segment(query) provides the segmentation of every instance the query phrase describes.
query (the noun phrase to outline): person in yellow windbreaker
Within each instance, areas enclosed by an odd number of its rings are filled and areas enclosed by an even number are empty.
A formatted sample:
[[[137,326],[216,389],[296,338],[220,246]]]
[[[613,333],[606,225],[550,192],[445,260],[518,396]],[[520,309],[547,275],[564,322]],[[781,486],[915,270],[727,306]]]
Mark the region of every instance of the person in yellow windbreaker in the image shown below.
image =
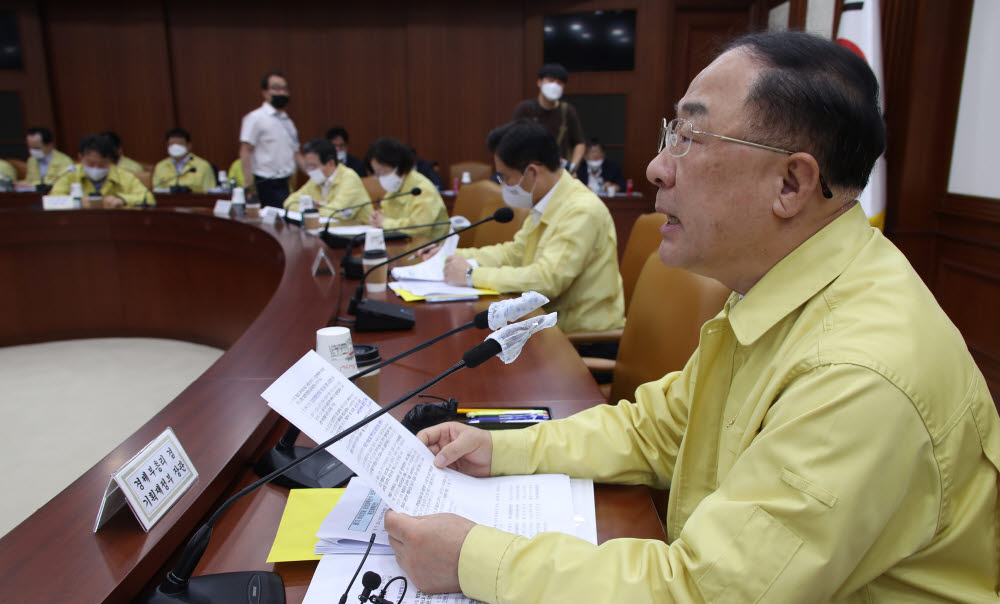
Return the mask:
[[[558,325],[565,332],[600,331],[621,328],[624,324],[624,303],[622,281],[618,268],[616,228],[606,205],[585,185],[560,166],[559,149],[553,136],[541,125],[522,119],[497,128],[487,137],[487,147],[493,154],[504,201],[512,207],[531,210],[529,215],[511,241],[480,248],[461,248],[445,262],[445,279],[455,285],[485,287],[502,292],[538,291],[550,299],[546,312],[558,311]],[[479,266],[475,269],[468,260],[475,260]]]
[[[79,145],[80,163],[70,172],[65,173],[53,186],[51,195],[70,195],[72,183],[80,183],[84,197],[96,193],[103,196],[105,207],[139,207],[152,206],[156,204],[154,196],[138,179],[133,173],[115,165],[116,154],[114,144],[110,138],[103,134],[91,134],[83,137]]]
[[[365,157],[365,162],[386,192],[386,196],[401,194],[391,199],[386,199],[380,203],[381,209],[371,212],[370,225],[386,229],[448,222],[447,209],[437,189],[429,179],[415,169],[415,153],[412,147],[392,137],[383,137],[372,143]],[[406,230],[408,234],[414,237],[434,238],[448,234],[449,224],[437,226]],[[416,195],[406,194],[416,188],[420,190]]]
[[[0,160],[0,177],[13,182],[17,180],[17,171],[15,167],[8,162],[4,160]]]
[[[154,189],[168,189],[172,187],[185,187],[196,193],[203,193],[216,186],[216,177],[210,163],[191,152],[191,138],[189,133],[182,128],[173,128],[166,133],[166,140],[168,157],[157,163],[154,169],[152,179],[152,185]]]
[[[857,199],[886,143],[876,79],[864,59],[836,43],[803,32],[752,33],[735,41],[694,79],[676,106],[676,119],[661,122],[659,151],[646,170],[657,190],[655,210],[667,216],[658,253],[663,263],[715,278],[735,290],[718,314],[701,328],[699,347],[683,369],[638,387],[634,402],[597,406],[568,418],[492,433],[459,423],[440,424],[417,435],[435,454],[434,464],[477,476],[558,472],[608,483],[642,484],[670,490],[664,540],[615,539],[596,545],[571,535],[545,531],[527,539],[445,513],[416,518],[389,511],[384,521],[397,561],[417,588],[425,592],[461,592],[482,602],[675,602],[834,602],[879,604],[902,602],[997,602],[1000,579],[1000,420],[985,380],[961,336],[902,253],[869,223]]]
[[[228,170],[227,174],[232,185],[241,187],[245,186],[245,183],[241,159],[238,158],[232,162]]]
[[[26,137],[26,142],[29,152],[27,163],[25,182],[36,186],[41,185],[51,186],[73,165],[72,158],[56,149],[52,133],[48,128],[40,127],[32,127],[27,130]]]
[[[359,176],[348,166],[339,162],[336,149],[328,139],[315,139],[308,142],[303,149],[303,166],[309,177],[309,181],[286,199],[283,205],[288,210],[299,211],[301,197],[306,194],[313,199],[313,207],[323,216],[331,216],[341,224],[368,224],[372,209],[371,204],[344,210],[371,200]]]

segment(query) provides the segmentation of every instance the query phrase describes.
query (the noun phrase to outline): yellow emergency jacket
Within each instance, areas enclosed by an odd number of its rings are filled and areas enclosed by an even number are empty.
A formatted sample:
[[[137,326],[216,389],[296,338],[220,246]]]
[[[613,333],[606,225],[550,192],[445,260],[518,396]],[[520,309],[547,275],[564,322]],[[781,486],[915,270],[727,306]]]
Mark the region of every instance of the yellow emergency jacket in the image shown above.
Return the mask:
[[[168,188],[176,184],[189,187],[193,192],[202,193],[216,186],[216,179],[211,165],[205,160],[191,153],[188,160],[184,165],[178,183],[176,166],[171,156],[158,162],[153,170],[152,185],[154,189]],[[190,171],[192,167],[195,171]]]
[[[326,196],[322,196],[322,188],[309,179],[305,185],[290,195],[283,204],[285,208],[294,211],[299,211],[299,201],[302,195],[309,195],[313,200],[314,207],[324,216],[334,216],[338,223],[345,225],[360,224],[369,224],[369,217],[373,210],[371,204],[346,211],[351,214],[347,216],[335,211],[371,200],[360,178],[355,171],[343,164],[339,164],[334,174],[332,182]]]
[[[41,184],[52,185],[65,173],[67,169],[73,165],[72,159],[67,155],[53,148],[51,160],[49,162],[47,171],[44,180],[41,176],[40,168],[37,160],[33,157],[29,157],[27,161],[26,175],[25,180],[36,185]]]
[[[156,205],[155,197],[132,172],[112,164],[99,192],[103,197],[112,196],[120,198],[130,207],[142,207],[144,202],[151,207]],[[72,172],[65,173],[53,186],[51,195],[70,195],[71,183],[81,183],[83,195],[87,196],[96,192],[93,183],[85,174],[81,165],[77,164]]]
[[[527,217],[511,241],[479,248],[459,248],[455,255],[476,260],[480,266],[472,271],[472,282],[477,287],[491,288],[504,293],[538,291],[551,300],[545,307],[547,312],[558,311],[558,326],[565,332],[610,330],[624,326],[624,302],[622,282],[618,267],[616,229],[606,205],[585,185],[563,170],[546,207],[537,225],[531,216]]]

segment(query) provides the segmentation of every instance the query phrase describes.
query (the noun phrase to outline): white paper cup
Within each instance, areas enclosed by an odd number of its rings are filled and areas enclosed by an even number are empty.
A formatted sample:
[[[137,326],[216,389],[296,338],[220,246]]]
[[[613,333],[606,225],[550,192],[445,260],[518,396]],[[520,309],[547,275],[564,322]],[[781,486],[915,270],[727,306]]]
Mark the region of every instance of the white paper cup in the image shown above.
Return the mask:
[[[234,204],[245,204],[245,198],[244,189],[241,187],[236,187],[232,190],[231,203]]]
[[[350,330],[345,327],[337,326],[335,327],[327,327],[317,330],[317,336],[316,352],[335,367],[344,375],[349,377],[358,372]]]

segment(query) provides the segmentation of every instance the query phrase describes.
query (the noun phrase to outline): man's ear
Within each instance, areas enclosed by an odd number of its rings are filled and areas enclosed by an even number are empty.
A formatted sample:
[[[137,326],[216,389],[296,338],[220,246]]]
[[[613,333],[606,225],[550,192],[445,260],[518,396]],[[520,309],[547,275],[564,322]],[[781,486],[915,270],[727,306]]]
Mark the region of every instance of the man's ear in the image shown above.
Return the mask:
[[[780,218],[788,219],[798,215],[813,196],[821,196],[819,180],[820,171],[818,164],[812,155],[803,152],[799,152],[786,157],[782,167],[782,188],[772,207],[774,214]]]

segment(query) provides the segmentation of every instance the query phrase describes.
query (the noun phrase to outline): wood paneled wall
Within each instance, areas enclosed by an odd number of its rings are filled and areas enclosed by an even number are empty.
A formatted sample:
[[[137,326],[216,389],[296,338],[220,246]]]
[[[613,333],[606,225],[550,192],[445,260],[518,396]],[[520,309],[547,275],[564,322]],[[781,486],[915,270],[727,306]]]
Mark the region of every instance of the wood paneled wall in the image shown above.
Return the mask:
[[[946,4],[932,1],[883,0],[888,141],[887,145],[888,187],[887,232],[929,286],[947,314],[963,334],[971,352],[990,385],[995,401],[1000,402],[1000,315],[996,311],[1000,290],[1000,200],[951,194],[946,190],[972,11],[973,0],[958,0]]]
[[[620,8],[637,9],[636,68],[633,72],[574,73],[568,89],[570,93],[627,95],[625,174],[652,199],[653,189],[645,180],[645,169],[654,152],[660,118],[669,114],[692,76],[706,64],[719,40],[765,23],[767,0],[637,0],[516,2],[472,5],[458,0],[387,0],[378,4],[334,4],[312,0],[283,5],[258,0],[206,2],[179,0],[140,3],[112,0],[85,5],[64,0],[41,0],[22,4],[28,19],[37,20],[39,65],[29,71],[39,77],[33,93],[53,106],[28,120],[53,124],[59,146],[71,152],[82,134],[112,128],[121,134],[127,155],[146,162],[165,157],[163,132],[177,123],[192,132],[195,151],[223,168],[237,155],[240,117],[260,104],[259,79],[269,69],[285,72],[293,89],[289,109],[304,142],[338,123],[350,130],[352,154],[361,156],[374,138],[390,134],[414,145],[422,157],[440,162],[445,171],[450,163],[471,159],[490,161],[484,142],[488,130],[508,120],[517,101],[537,95],[535,72],[542,61],[542,19],[545,14]]]

